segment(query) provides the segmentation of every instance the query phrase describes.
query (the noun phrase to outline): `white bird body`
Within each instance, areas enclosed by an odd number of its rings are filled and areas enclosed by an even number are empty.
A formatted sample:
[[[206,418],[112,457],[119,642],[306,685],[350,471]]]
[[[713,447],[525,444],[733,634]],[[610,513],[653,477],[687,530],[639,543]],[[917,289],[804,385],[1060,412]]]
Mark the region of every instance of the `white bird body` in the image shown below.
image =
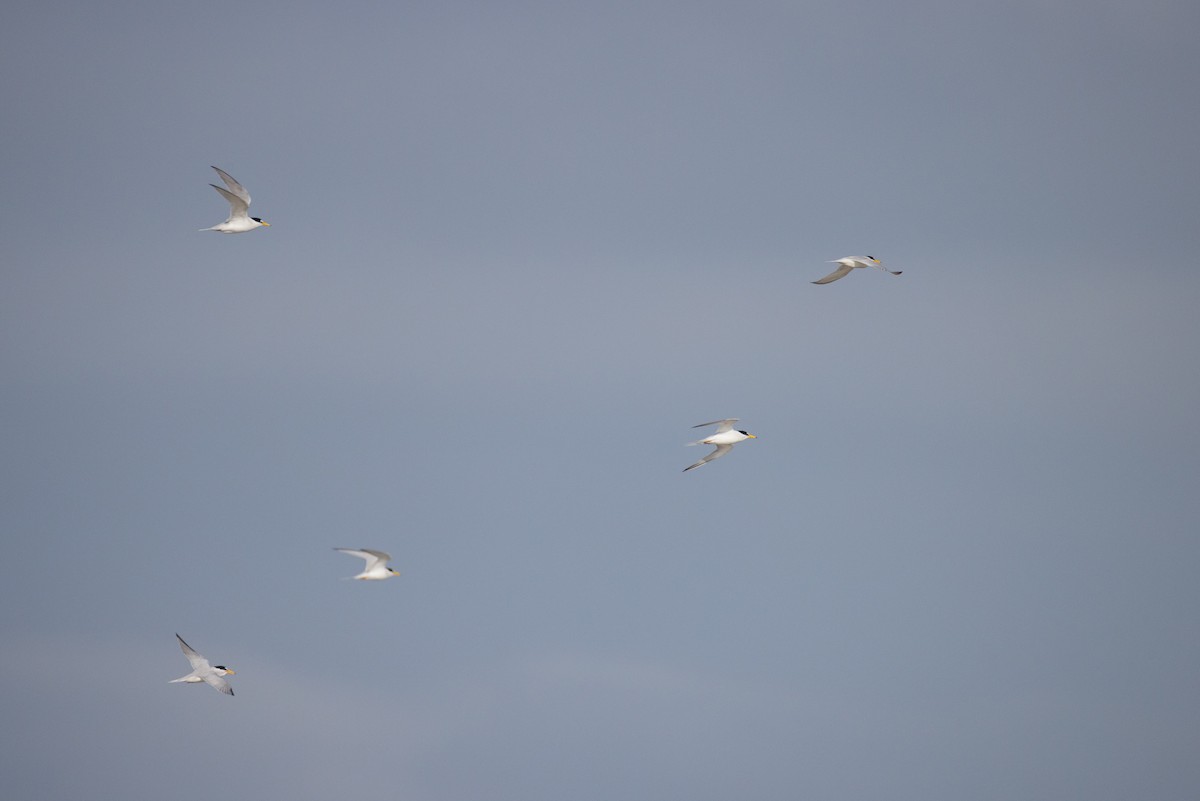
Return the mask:
[[[228,234],[248,232],[259,227],[269,227],[270,224],[263,221],[259,218],[253,218],[248,215],[248,208],[251,202],[250,196],[246,189],[234,178],[219,168],[211,167],[217,172],[229,189],[210,184],[230,204],[230,215],[225,221],[215,226],[198,230],[205,231],[213,231]]]
[[[883,267],[881,261],[871,256],[848,256],[829,262],[840,265],[834,272],[812,283],[817,284],[827,284],[842,278],[856,268],[865,268],[872,267],[894,275],[900,275],[902,271],[890,271]]]
[[[334,550],[364,559],[364,568],[362,572],[350,578],[361,580],[384,580],[401,574],[386,565],[391,560],[391,556],[385,552],[368,549],[335,548]]]
[[[738,430],[731,430],[723,432],[717,433],[704,439],[692,443],[693,445],[700,444],[710,444],[714,445],[729,444],[731,445],[755,437]]]
[[[703,465],[725,455],[731,451],[734,444],[758,437],[743,430],[735,430],[732,425],[737,422],[738,418],[728,418],[700,424],[692,427],[702,427],[710,425],[718,425],[717,429],[711,436],[687,444],[692,445],[708,444],[717,446],[715,450],[697,462],[685,468],[684,472]]]
[[[234,695],[233,689],[224,677],[236,673],[222,665],[212,666],[207,659],[199,654],[176,634],[180,647],[193,669],[190,673],[167,683],[186,683],[190,684],[205,683],[222,693],[230,696]]]

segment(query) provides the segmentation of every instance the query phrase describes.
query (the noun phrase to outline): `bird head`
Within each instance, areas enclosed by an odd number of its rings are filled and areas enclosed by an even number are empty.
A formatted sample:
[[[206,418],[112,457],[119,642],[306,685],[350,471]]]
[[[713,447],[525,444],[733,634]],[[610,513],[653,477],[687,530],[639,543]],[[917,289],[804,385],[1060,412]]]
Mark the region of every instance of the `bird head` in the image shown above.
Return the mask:
[[[265,227],[269,227],[271,225],[260,218],[251,217],[251,219],[256,222]]]
[[[750,433],[744,430],[739,430],[739,432],[746,436],[748,438],[757,438],[757,436]]]
[[[219,671],[221,675],[233,675],[236,673],[231,669],[229,669],[224,666],[220,665],[215,665],[213,670]]]
[[[389,567],[387,569],[390,575],[397,576],[401,575],[399,571],[393,568]]]

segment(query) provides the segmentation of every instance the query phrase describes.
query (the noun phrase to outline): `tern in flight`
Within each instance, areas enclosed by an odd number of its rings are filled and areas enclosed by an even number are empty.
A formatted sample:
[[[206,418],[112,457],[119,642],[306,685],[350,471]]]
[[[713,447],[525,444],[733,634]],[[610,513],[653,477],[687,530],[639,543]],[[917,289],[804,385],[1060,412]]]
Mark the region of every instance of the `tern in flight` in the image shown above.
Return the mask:
[[[902,271],[891,271],[883,267],[881,261],[871,256],[850,256],[829,262],[840,265],[835,271],[824,277],[811,283],[818,284],[827,284],[842,278],[856,268],[864,268],[873,267],[894,275],[900,275]]]
[[[386,565],[391,560],[391,556],[385,552],[368,549],[335,548],[337,551],[361,558],[365,561],[363,572],[349,578],[364,580],[384,580],[401,574]]]
[[[715,450],[697,462],[685,468],[684,472],[703,465],[725,455],[731,451],[734,444],[758,437],[743,430],[735,430],[732,425],[737,422],[738,418],[729,418],[699,424],[692,427],[697,428],[712,425],[718,425],[716,431],[708,437],[688,444],[692,445],[707,444],[716,446]]]
[[[220,692],[230,696],[234,695],[233,689],[224,677],[228,675],[234,675],[235,671],[229,669],[222,665],[210,665],[207,659],[190,647],[177,633],[176,635],[182,650],[192,667],[192,672],[184,676],[170,681],[169,683],[187,683],[191,684],[206,683]]]
[[[248,210],[251,200],[249,193],[237,180],[219,168],[211,167],[217,172],[229,189],[210,184],[214,189],[224,197],[230,206],[230,216],[223,222],[210,228],[200,229],[202,231],[213,231],[229,234],[248,232],[259,227],[269,227],[270,224],[257,217],[249,217]]]

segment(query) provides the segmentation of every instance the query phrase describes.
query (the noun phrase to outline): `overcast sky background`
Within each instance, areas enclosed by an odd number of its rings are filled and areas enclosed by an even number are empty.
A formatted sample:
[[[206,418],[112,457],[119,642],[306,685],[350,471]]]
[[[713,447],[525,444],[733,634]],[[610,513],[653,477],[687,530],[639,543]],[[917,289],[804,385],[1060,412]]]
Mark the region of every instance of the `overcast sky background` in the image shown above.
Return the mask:
[[[2,466],[4,559],[0,561],[0,770],[6,799],[326,799],[353,795],[429,801],[675,799],[1181,799],[1200,792],[1198,305],[1200,11],[1194,2],[285,3],[40,2],[10,6],[0,29]],[[269,228],[234,237],[196,231],[225,219],[210,163],[242,180]],[[702,454],[690,425],[729,415],[760,437],[698,471],[679,472]],[[234,670],[235,697],[166,683],[188,670],[173,635]],[[361,567],[335,546],[387,549],[404,576],[382,584],[344,581]],[[809,284],[847,254],[874,254],[903,277],[861,270],[828,287]]]

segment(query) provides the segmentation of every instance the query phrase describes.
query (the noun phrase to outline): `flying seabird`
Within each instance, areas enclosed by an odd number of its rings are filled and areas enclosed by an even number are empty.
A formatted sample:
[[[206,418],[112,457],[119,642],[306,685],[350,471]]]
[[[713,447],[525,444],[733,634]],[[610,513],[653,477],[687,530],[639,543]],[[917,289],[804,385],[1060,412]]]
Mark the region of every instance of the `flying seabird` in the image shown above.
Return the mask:
[[[236,672],[221,665],[211,666],[207,659],[199,654],[176,634],[182,650],[192,667],[192,672],[182,677],[170,681],[169,683],[206,683],[215,689],[227,695],[234,696],[233,689],[223,676],[232,675]]]
[[[365,560],[363,572],[350,578],[365,580],[382,580],[401,575],[399,572],[387,566],[387,562],[391,561],[391,556],[385,552],[368,549],[333,548],[333,549]]]
[[[855,268],[862,268],[873,267],[894,275],[900,275],[902,271],[890,271],[883,267],[881,261],[871,256],[850,256],[829,262],[841,265],[834,272],[812,283],[817,284],[827,284],[837,280],[848,274]]]
[[[240,233],[250,231],[260,227],[267,227],[271,225],[256,217],[248,217],[248,210],[251,200],[249,193],[237,180],[219,168],[211,167],[217,172],[228,187],[228,190],[213,184],[209,184],[226,199],[230,206],[230,215],[225,221],[215,226],[198,230],[205,231],[214,231],[229,234]]]
[[[684,469],[684,472],[703,465],[725,455],[731,451],[734,444],[748,439],[757,438],[756,435],[751,434],[746,431],[733,429],[733,424],[737,422],[739,418],[729,418],[697,424],[694,428],[717,424],[718,428],[711,436],[688,444],[693,445],[706,444],[715,445],[716,449],[700,460]]]

